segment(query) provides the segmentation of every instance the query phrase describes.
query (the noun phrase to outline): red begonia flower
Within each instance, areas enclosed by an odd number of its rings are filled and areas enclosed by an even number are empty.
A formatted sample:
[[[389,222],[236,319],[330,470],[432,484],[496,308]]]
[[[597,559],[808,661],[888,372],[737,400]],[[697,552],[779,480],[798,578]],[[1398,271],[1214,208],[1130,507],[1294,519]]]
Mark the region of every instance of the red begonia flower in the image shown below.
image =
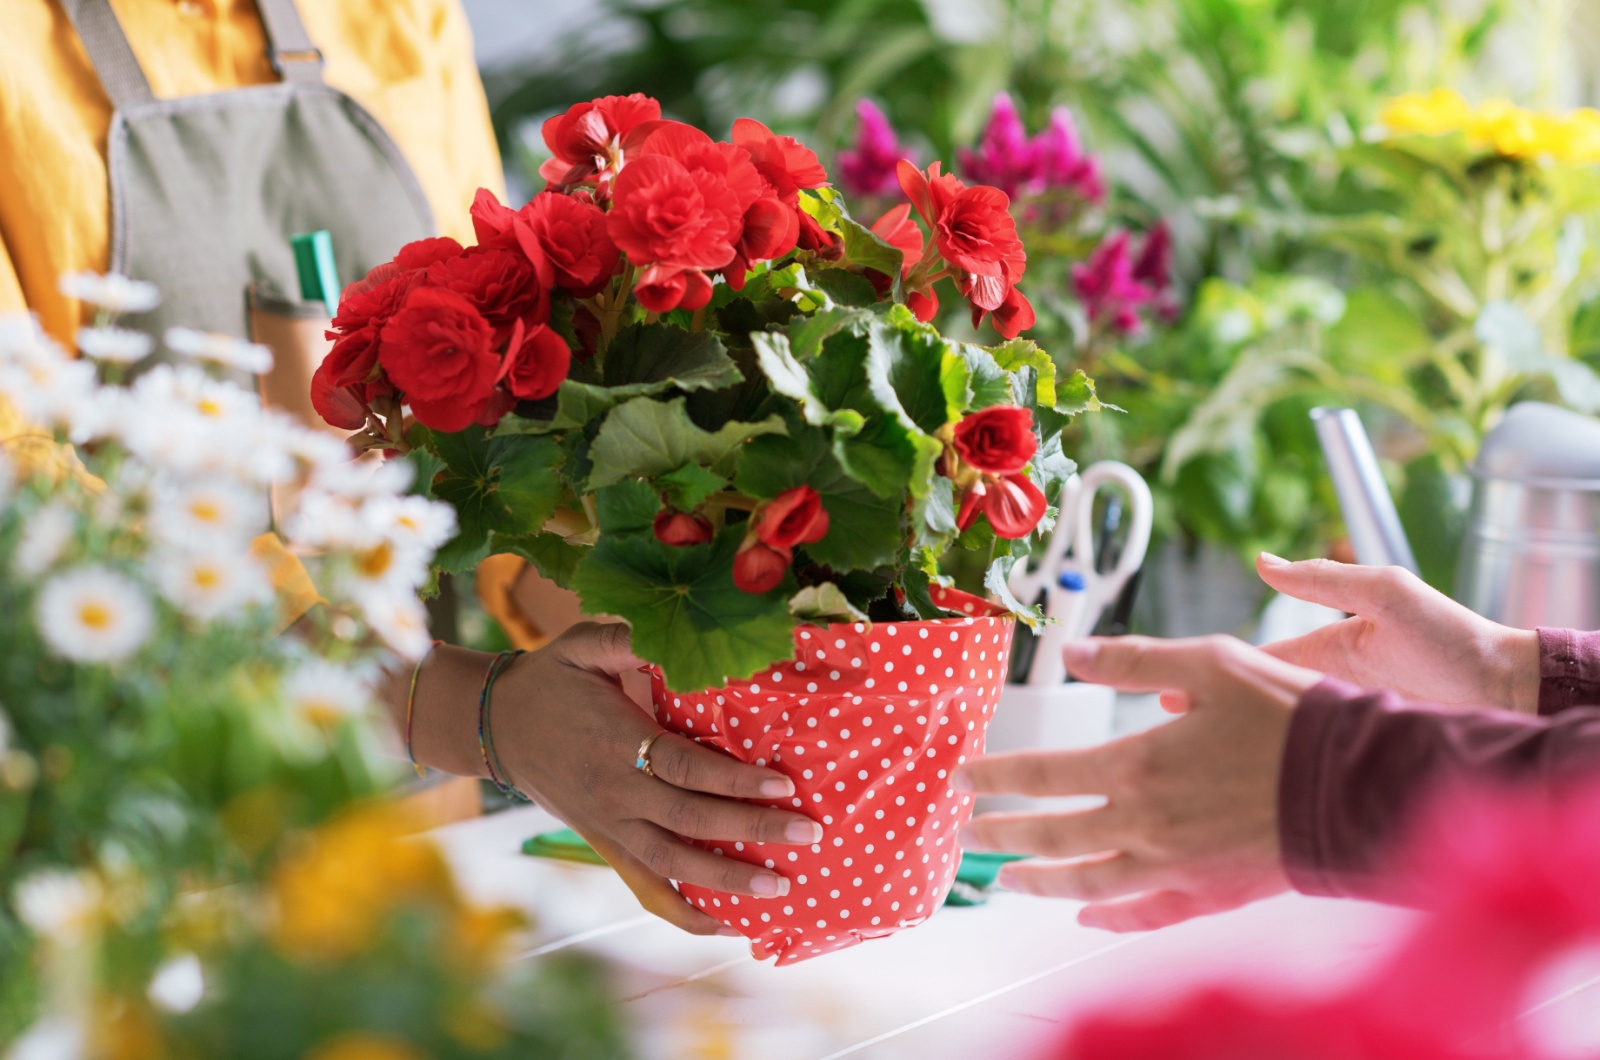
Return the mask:
[[[674,547],[686,547],[710,542],[713,537],[713,529],[709,521],[701,516],[664,508],[654,517],[653,530],[656,538],[666,545]]]
[[[953,438],[954,447],[968,465],[988,474],[1007,475],[1021,471],[1032,459],[1038,448],[1031,411],[1020,406],[1002,405],[988,408],[967,415],[955,426]]]
[[[499,378],[517,400],[539,400],[555,393],[570,371],[571,351],[565,340],[549,326],[541,324],[529,331],[515,350],[508,352],[502,364]]]
[[[810,485],[801,485],[785,491],[764,506],[758,514],[756,531],[761,541],[775,548],[788,549],[797,545],[821,540],[828,533],[829,517],[822,504],[820,495]]]
[[[380,362],[388,378],[405,393],[416,419],[427,427],[446,432],[462,430],[475,421],[494,390],[502,362],[492,349],[494,330],[467,298],[446,289],[418,286],[408,294],[402,306],[389,320],[382,330]]]
[[[764,594],[772,591],[782,584],[792,559],[792,553],[787,549],[775,549],[755,539],[748,539],[735,556],[732,573],[735,585],[744,592],[755,594]]]

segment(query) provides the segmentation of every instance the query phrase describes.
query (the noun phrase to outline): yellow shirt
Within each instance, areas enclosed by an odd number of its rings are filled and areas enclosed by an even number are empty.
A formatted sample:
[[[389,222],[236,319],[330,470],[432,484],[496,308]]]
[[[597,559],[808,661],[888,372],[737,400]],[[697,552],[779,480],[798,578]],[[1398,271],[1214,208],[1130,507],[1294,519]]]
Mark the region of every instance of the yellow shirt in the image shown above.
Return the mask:
[[[79,270],[105,271],[109,258],[109,193],[105,154],[112,108],[60,0],[0,0],[0,314],[32,309],[49,332],[72,349],[82,310],[57,289],[61,274]],[[504,197],[502,172],[467,22],[458,0],[298,0],[302,20],[326,60],[325,80],[367,108],[393,138],[420,181],[442,234],[472,242],[469,206],[479,186]],[[180,97],[275,81],[255,0],[111,0],[156,96]],[[0,444],[26,473],[80,468],[70,451],[28,428],[0,400]],[[319,599],[302,567],[270,536],[256,543],[256,557],[270,565],[287,616],[300,614]]]
[[[31,308],[51,334],[69,345],[81,321],[79,305],[58,292],[60,274],[81,270],[105,271],[109,257],[109,198],[105,153],[111,107],[60,0],[0,0],[0,314]],[[298,0],[308,34],[325,55],[325,79],[366,107],[391,135],[418,177],[442,233],[470,243],[472,234],[468,208],[479,186],[502,193],[503,178],[467,22],[458,0]],[[255,0],[111,0],[156,96],[173,97],[215,92],[278,80],[266,57],[266,44]]]

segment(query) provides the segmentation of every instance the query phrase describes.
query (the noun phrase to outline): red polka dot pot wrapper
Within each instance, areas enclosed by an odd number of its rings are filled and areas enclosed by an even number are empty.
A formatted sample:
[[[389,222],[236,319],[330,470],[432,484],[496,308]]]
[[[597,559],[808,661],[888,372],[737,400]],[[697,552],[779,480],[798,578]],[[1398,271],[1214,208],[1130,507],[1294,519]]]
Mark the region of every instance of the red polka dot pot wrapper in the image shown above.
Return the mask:
[[[789,894],[774,899],[734,895],[685,884],[679,888],[687,900],[753,940],[753,955],[785,966],[916,926],[941,906],[961,862],[956,831],[972,817],[972,796],[951,789],[950,775],[959,764],[982,753],[987,729],[1005,683],[1014,621],[983,600],[950,591],[935,600],[970,617],[942,620],[801,627],[796,633],[796,659],[720,689],[694,694],[670,693],[653,667],[650,674],[656,717],[664,728],[793,778],[795,797],[770,803],[800,810],[824,826],[823,842],[809,847],[753,843],[697,842],[720,855],[772,868],[791,879]]]

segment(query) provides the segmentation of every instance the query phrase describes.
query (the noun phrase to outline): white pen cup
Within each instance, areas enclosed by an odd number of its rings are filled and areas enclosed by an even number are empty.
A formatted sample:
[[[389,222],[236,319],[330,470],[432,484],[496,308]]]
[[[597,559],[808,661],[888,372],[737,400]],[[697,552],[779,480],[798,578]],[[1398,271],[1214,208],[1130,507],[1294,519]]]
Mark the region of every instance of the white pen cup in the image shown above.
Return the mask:
[[[1006,685],[987,732],[985,754],[1027,750],[1059,750],[1095,747],[1112,739],[1117,691],[1107,686],[1083,683],[1065,683],[1054,685]],[[1097,798],[1078,796],[1038,798],[1019,796],[985,796],[977,799],[976,812],[1044,812],[1086,808],[1093,805]]]

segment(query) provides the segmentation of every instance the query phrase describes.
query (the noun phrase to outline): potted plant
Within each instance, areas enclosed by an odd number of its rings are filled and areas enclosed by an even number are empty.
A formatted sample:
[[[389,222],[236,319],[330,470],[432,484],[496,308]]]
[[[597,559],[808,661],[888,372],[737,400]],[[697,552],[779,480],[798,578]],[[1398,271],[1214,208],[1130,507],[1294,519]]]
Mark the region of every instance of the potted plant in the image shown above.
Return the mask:
[[[1003,192],[903,163],[897,176],[908,200],[869,228],[852,219],[811,150],[750,120],[736,122],[730,143],[661,117],[655,101],[637,95],[585,102],[546,123],[548,190],[517,211],[479,193],[475,247],[438,239],[415,244],[346,292],[314,396],[329,421],[356,431],[357,445],[410,453],[432,495],[455,506],[461,531],[440,553],[439,570],[465,570],[491,552],[516,552],[580,595],[586,609],[630,624],[635,652],[654,666],[656,715],[663,726],[793,775],[799,805],[814,813],[832,838],[793,856],[795,889],[769,903],[687,891],[690,898],[788,960],[912,924],[932,911],[955,870],[953,833],[970,808],[945,782],[952,765],[978,750],[1004,676],[1012,620],[1039,617],[1006,590],[1006,575],[1050,525],[1050,500],[1073,470],[1059,436],[1071,416],[1099,405],[1084,373],[1060,379],[1051,357],[1022,337],[1033,311],[1019,288],[1027,259]],[[953,292],[1000,333],[993,346],[948,341],[925,322]],[[953,547],[984,554],[992,603],[958,593],[938,575],[938,559]],[[813,914],[843,876],[879,887],[871,903],[831,919]],[[734,849],[725,856],[762,859],[762,851]]]

